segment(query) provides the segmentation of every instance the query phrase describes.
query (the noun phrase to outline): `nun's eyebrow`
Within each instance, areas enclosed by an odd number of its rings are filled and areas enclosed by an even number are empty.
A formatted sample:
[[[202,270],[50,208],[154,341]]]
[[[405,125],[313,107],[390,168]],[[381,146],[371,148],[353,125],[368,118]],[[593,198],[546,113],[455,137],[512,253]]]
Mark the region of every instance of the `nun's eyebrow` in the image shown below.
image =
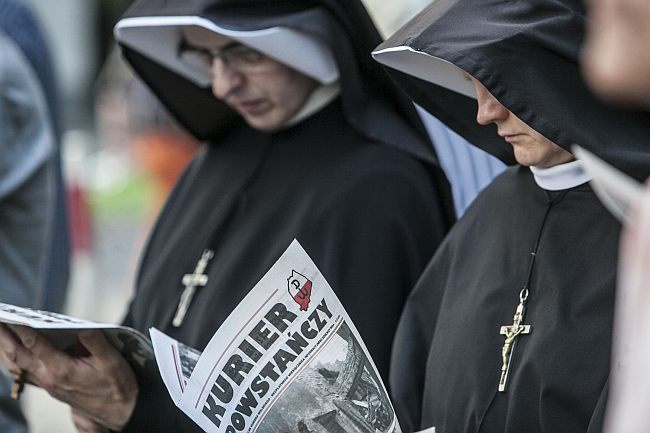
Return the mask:
[[[185,51],[193,51],[202,53],[206,55],[212,56],[217,55],[222,52],[231,50],[240,46],[242,46],[242,44],[236,41],[233,41],[220,48],[210,48],[206,46],[200,45],[196,45],[189,42],[184,38],[180,40],[179,49],[180,54]]]

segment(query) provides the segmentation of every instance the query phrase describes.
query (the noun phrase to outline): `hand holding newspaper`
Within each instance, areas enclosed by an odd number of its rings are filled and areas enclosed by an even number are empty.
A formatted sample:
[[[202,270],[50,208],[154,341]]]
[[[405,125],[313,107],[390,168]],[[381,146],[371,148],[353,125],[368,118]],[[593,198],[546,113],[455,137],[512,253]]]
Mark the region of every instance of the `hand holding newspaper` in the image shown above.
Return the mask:
[[[361,338],[330,286],[298,242],[294,241],[282,256],[232,313],[215,334],[201,355],[155,329],[151,329],[151,337],[162,377],[176,405],[207,432],[310,432],[341,431],[353,433],[400,432],[399,426],[385,388]]]
[[[132,366],[137,376],[155,374],[154,355],[162,378],[174,403],[206,432],[296,432],[397,433],[401,431],[386,389],[358,332],[330,286],[298,242],[294,240],[286,251],[219,328],[202,354],[154,329],[150,330],[152,341],[131,328],[82,320],[59,314],[0,304],[0,322],[27,326],[38,330],[58,349],[73,353],[77,350],[77,332],[84,329],[99,329]],[[432,426],[425,433],[436,433]]]
[[[154,355],[153,348],[148,338],[134,329],[122,326],[88,321],[56,313],[31,309],[0,303],[0,323],[13,324],[25,326],[39,330],[56,348],[69,353],[75,353],[77,349],[77,332],[86,329],[95,329],[102,330],[110,343],[121,353],[134,370],[138,376],[155,374]]]

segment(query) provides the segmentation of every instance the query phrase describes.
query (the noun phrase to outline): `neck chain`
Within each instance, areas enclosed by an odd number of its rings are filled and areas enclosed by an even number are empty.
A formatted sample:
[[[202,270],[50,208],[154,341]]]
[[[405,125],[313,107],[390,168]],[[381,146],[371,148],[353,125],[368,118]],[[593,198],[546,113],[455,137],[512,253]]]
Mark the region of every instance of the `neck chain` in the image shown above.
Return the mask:
[[[500,372],[500,378],[498,388],[498,392],[505,392],[506,388],[508,375],[510,371],[513,352],[518,336],[532,333],[532,325],[527,325],[523,324],[527,304],[530,294],[530,284],[535,262],[541,239],[542,234],[549,214],[552,207],[561,201],[567,195],[568,189],[554,196],[547,191],[547,207],[532,251],[528,269],[528,274],[524,285],[519,294],[519,301],[513,319],[513,325],[500,326],[500,334],[506,336],[501,350],[502,358],[502,366]]]

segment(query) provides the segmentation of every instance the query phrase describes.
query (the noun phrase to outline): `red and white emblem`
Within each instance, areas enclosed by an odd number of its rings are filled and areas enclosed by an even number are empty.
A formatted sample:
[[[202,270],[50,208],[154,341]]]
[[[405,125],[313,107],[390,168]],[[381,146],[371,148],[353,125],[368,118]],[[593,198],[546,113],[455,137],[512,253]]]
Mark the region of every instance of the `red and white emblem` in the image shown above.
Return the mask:
[[[287,279],[288,283],[288,291],[294,301],[300,305],[300,310],[307,311],[309,305],[312,287],[312,282],[308,278],[292,269],[292,275]]]

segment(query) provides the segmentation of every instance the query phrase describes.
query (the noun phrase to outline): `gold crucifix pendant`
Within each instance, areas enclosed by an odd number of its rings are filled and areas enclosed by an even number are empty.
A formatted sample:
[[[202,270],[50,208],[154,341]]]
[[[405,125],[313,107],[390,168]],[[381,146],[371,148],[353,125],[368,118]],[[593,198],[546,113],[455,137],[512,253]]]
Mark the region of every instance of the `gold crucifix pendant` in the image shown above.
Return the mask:
[[[513,352],[516,340],[521,334],[530,334],[532,329],[532,325],[522,325],[525,311],[524,299],[522,300],[517,307],[513,320],[513,324],[509,326],[501,326],[500,330],[500,334],[505,336],[505,340],[502,349],[502,363],[501,372],[498,389],[499,392],[506,392],[506,384]]]

